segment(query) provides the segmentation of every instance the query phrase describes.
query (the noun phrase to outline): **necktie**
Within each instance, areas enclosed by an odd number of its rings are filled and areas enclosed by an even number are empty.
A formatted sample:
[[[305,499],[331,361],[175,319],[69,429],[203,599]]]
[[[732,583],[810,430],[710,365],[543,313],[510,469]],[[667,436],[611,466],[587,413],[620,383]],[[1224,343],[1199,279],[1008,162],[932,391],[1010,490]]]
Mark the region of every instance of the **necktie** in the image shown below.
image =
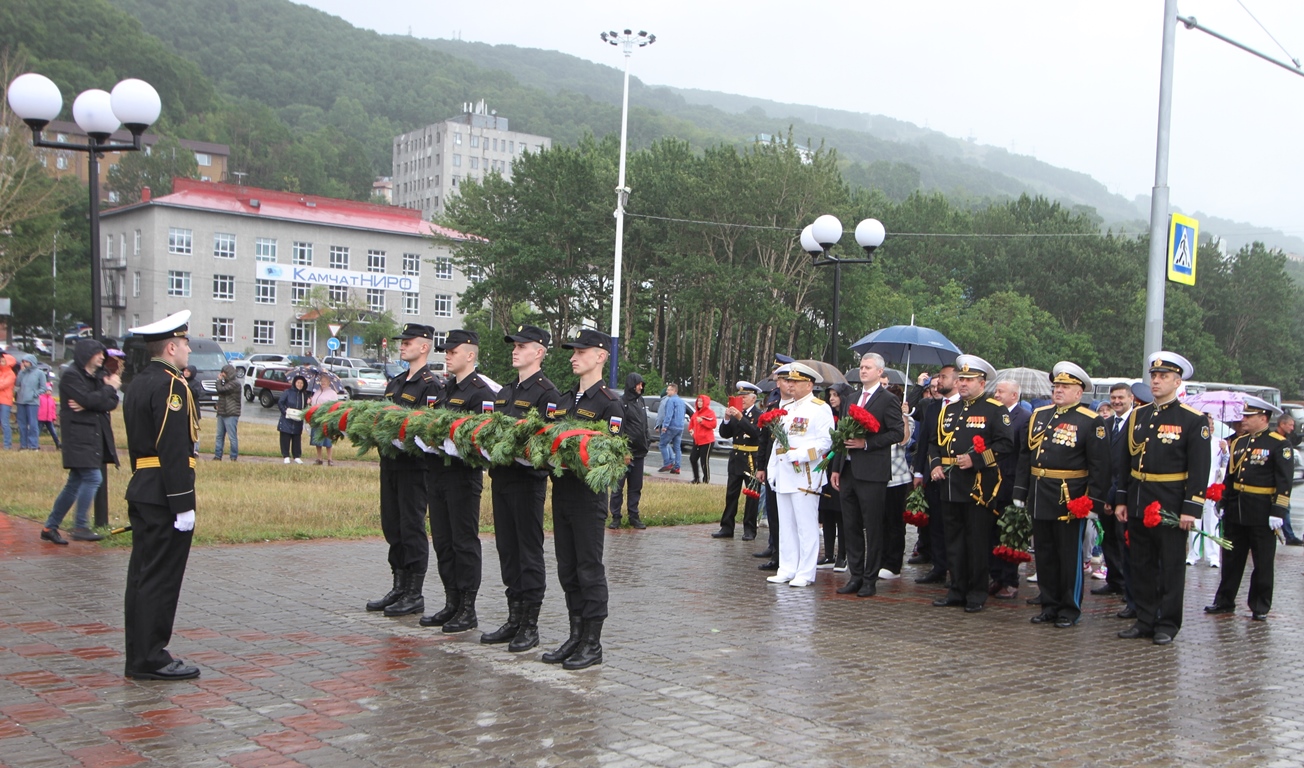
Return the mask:
[[[859,407],[863,408],[868,400],[869,394],[868,392],[863,392],[860,398],[860,402],[858,403]]]
[[[1117,416],[1113,418],[1115,422],[1113,431],[1116,434],[1121,430],[1123,422],[1123,417]]]

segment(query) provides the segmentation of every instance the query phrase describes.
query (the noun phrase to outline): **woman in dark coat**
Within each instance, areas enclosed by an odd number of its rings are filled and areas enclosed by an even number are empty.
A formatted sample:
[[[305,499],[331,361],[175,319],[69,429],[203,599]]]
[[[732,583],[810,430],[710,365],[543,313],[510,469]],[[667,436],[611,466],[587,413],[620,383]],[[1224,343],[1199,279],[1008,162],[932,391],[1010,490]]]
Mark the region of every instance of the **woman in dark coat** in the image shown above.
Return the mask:
[[[819,518],[823,529],[824,555],[817,563],[817,568],[826,568],[831,566],[840,571],[846,570],[847,554],[842,525],[842,510],[840,494],[826,481],[819,500]],[[834,414],[835,422],[847,414],[848,406],[855,402],[855,395],[849,384],[838,383],[830,386],[825,396]],[[836,542],[836,556],[834,548]]]
[[[284,463],[288,464],[292,461],[297,464],[301,464],[303,420],[301,412],[307,408],[310,396],[305,377],[296,374],[291,382],[291,387],[283,392],[278,401],[278,405],[281,415],[278,421],[277,428],[280,435],[280,445]],[[300,411],[298,420],[287,417],[287,409],[295,409]]]
[[[106,375],[103,366],[106,350],[100,342],[87,338],[78,341],[74,350],[74,361],[61,378],[59,384],[60,403],[59,412],[63,436],[62,451],[63,465],[69,472],[67,483],[55,501],[50,514],[40,535],[41,539],[62,545],[68,544],[59,534],[59,527],[69,509],[76,503],[75,521],[72,538],[82,541],[97,541],[104,537],[90,529],[88,516],[89,508],[103,479],[102,470],[107,463],[118,464],[110,413],[119,406],[118,388],[121,383],[117,374]]]

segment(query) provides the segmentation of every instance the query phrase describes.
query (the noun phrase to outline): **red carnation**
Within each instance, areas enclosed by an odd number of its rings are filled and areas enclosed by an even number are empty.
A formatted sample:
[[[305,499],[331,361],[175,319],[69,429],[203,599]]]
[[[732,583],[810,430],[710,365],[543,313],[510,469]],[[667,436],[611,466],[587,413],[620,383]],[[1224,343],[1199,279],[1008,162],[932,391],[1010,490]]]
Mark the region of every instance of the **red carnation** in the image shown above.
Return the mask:
[[[1130,547],[1130,538],[1129,534],[1125,529],[1124,533],[1124,537],[1125,547]]]
[[[1143,520],[1144,527],[1151,528],[1161,525],[1162,519],[1160,503],[1157,501],[1153,501],[1144,509]]]
[[[775,409],[762,414],[758,419],[757,426],[762,429],[767,428],[776,420],[784,416],[788,413],[785,409]]]
[[[1066,506],[1068,511],[1073,518],[1080,519],[1087,518],[1093,509],[1094,504],[1090,498],[1086,496],[1082,496],[1073,499],[1068,502]]]
[[[1222,500],[1225,487],[1225,485],[1221,483],[1214,483],[1207,488],[1206,491],[1205,496],[1207,500],[1217,502]]]
[[[859,406],[852,404],[848,410],[848,415],[869,433],[874,434],[878,433],[881,429],[881,425],[878,419],[871,413]]]
[[[749,488],[746,488],[741,491],[747,497],[755,499],[759,499],[761,494],[757,491]]]
[[[975,452],[980,454],[985,452],[987,448],[985,441],[981,436],[974,436],[972,443],[972,450]]]

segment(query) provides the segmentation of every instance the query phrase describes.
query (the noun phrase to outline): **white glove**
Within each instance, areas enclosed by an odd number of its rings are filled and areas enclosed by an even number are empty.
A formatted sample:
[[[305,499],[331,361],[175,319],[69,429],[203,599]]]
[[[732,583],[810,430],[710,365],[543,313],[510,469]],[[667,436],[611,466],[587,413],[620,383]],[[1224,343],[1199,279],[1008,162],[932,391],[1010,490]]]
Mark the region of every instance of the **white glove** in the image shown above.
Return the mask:
[[[460,458],[460,454],[455,444],[451,438],[445,438],[442,447],[444,453],[449,456]]]
[[[1025,501],[1013,500],[1013,505],[1017,508],[1021,509],[1025,508]]]
[[[194,529],[196,517],[194,509],[177,515],[174,524],[174,528],[179,531],[188,532]]]
[[[414,441],[417,446],[427,453],[437,453],[436,449],[429,446],[418,436],[414,436]]]
[[[402,451],[404,447],[403,441],[396,439],[392,439],[392,443],[394,447]]]
[[[1283,517],[1271,516],[1268,519],[1269,526],[1272,531],[1276,531],[1282,529],[1284,525]]]

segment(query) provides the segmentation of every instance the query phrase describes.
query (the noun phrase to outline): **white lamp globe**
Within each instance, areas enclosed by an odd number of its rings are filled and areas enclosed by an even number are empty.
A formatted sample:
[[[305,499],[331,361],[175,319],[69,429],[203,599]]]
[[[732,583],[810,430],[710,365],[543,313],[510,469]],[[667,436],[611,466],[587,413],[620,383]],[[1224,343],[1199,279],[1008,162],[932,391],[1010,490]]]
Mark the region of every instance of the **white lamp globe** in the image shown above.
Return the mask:
[[[837,243],[840,239],[843,233],[842,225],[839,219],[832,215],[826,214],[817,218],[810,227],[816,242],[826,249]]]
[[[111,97],[108,92],[98,89],[90,89],[79,94],[73,103],[73,115],[76,122],[88,135],[99,141],[105,140],[120,127],[120,121],[115,115],[111,105]]]
[[[813,225],[808,225],[802,231],[800,238],[801,246],[804,251],[813,256],[817,256],[823,253],[823,249],[816,240],[812,232]]]
[[[156,90],[147,82],[134,78],[121,81],[111,91],[111,106],[114,114],[132,133],[138,135],[157,120],[161,111],[161,100]]]
[[[858,244],[867,252],[871,252],[883,243],[885,236],[885,228],[881,222],[869,217],[858,224],[855,231],[855,237]]]
[[[56,84],[45,76],[34,73],[26,73],[17,77],[10,83],[7,95],[9,103],[15,114],[29,124],[38,129],[57,117],[62,108],[62,96]]]

